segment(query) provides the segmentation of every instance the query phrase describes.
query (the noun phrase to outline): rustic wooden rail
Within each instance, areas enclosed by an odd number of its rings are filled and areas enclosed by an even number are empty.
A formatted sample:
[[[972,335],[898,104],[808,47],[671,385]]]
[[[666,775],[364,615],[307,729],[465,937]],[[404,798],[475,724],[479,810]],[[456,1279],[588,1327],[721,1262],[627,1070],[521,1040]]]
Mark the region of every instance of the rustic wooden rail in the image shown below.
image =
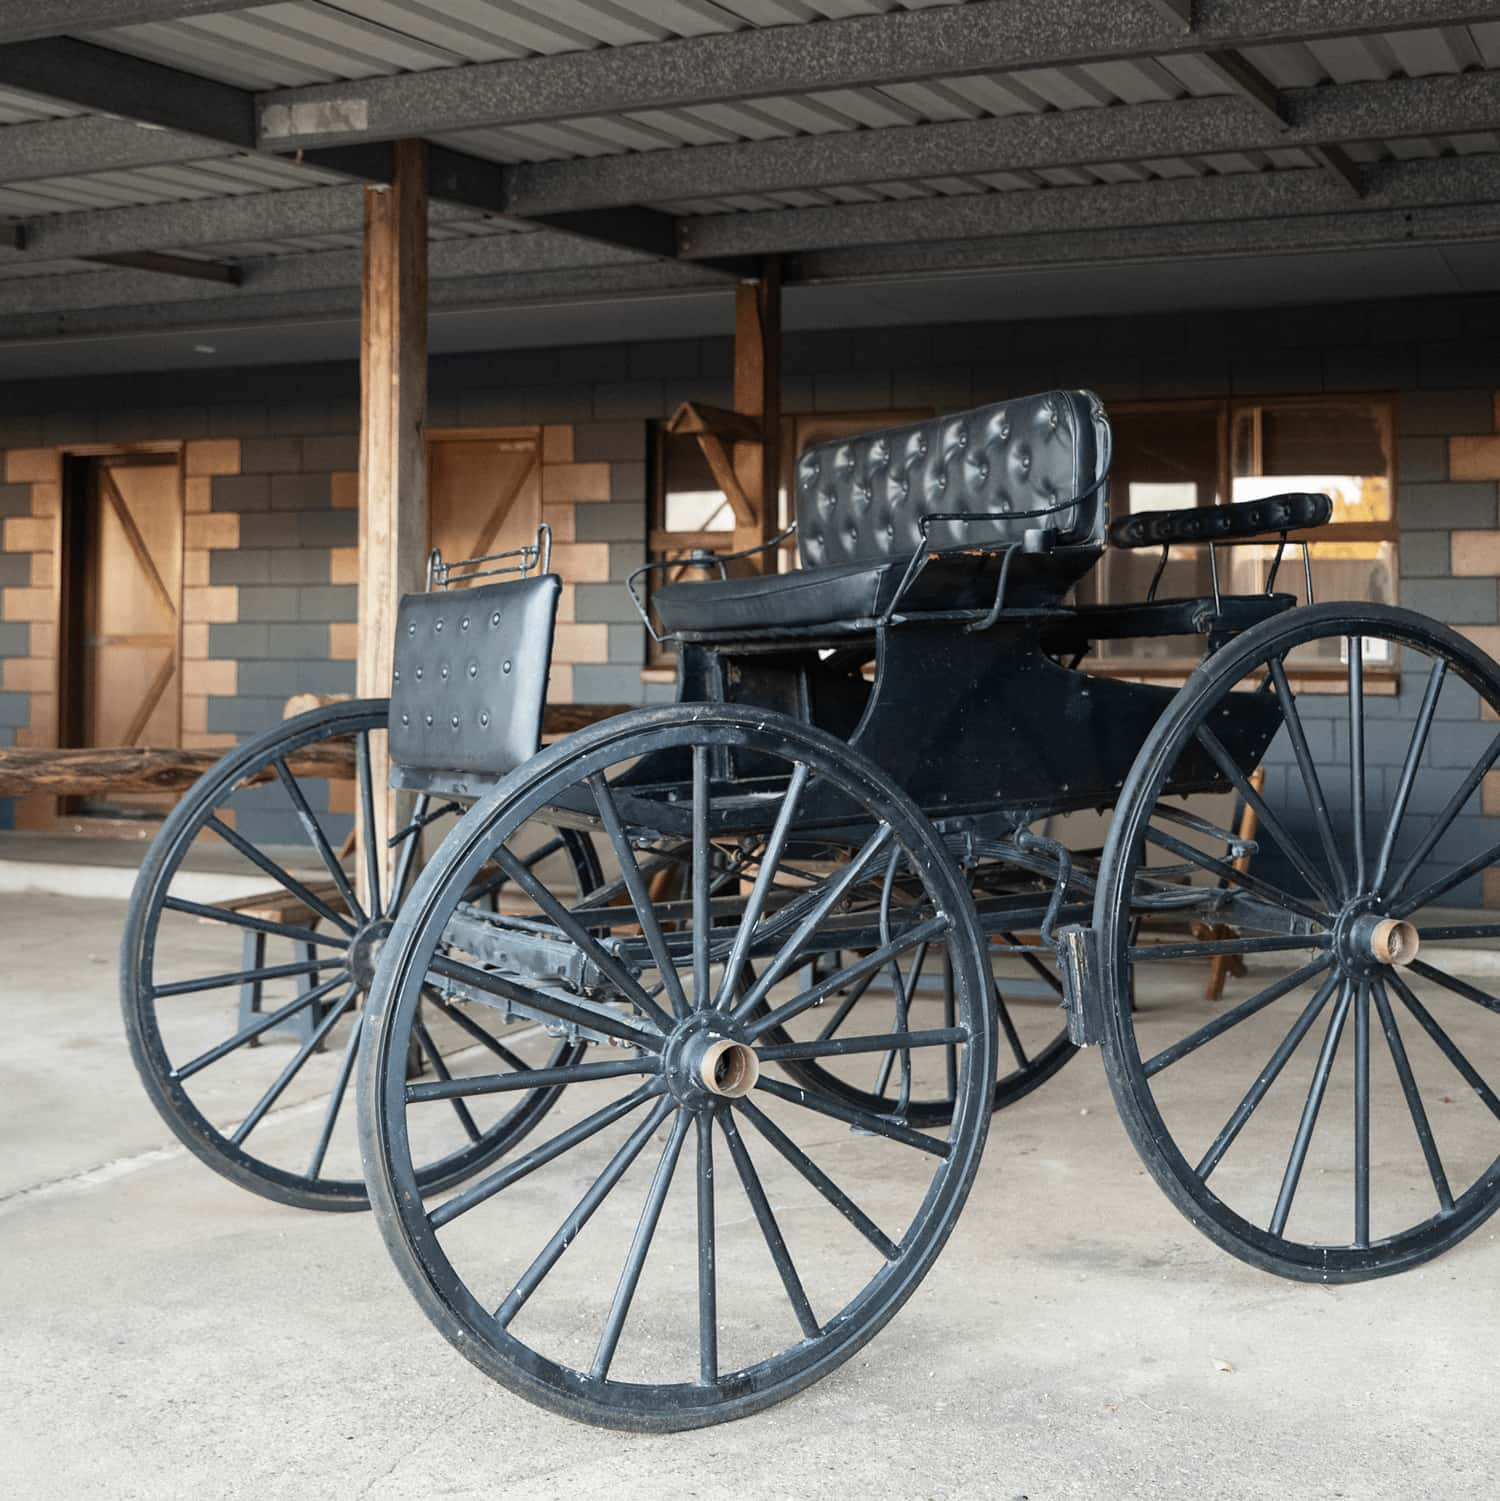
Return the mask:
[[[93,797],[184,791],[219,759],[221,753],[210,750],[142,747],[98,747],[57,749],[0,748],[0,797],[34,795]],[[346,778],[355,776],[353,742],[335,742],[314,744],[288,758],[288,767],[295,776]],[[626,711],[624,705],[555,705],[546,709],[543,728],[545,738],[554,738]],[[265,771],[257,780],[270,780],[271,773]]]

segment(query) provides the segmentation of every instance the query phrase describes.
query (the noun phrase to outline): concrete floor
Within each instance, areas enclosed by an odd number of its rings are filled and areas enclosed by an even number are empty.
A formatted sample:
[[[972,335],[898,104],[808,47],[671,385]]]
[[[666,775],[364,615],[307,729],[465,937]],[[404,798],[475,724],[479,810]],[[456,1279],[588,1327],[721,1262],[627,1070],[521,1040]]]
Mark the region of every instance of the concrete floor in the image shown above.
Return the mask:
[[[1085,1057],[995,1124],[976,1188],[949,1247],[908,1308],[860,1356],[798,1399],[744,1422],[684,1435],[645,1438],[579,1427],[534,1409],[489,1383],[437,1336],[397,1279],[368,1216],[299,1214],[238,1191],[178,1148],[136,1084],[120,1029],[113,963],[123,904],[26,894],[8,898],[0,941],[10,1031],[0,1066],[0,1397],[0,1494],[9,1497],[713,1497],[1246,1497],[1492,1497],[1500,1451],[1489,1401],[1499,1366],[1490,1298],[1500,1265],[1497,1233],[1486,1227],[1443,1260],[1402,1278],[1337,1289],[1280,1282],[1222,1255],[1176,1214],[1141,1168],[1114,1114],[1097,1056]]]

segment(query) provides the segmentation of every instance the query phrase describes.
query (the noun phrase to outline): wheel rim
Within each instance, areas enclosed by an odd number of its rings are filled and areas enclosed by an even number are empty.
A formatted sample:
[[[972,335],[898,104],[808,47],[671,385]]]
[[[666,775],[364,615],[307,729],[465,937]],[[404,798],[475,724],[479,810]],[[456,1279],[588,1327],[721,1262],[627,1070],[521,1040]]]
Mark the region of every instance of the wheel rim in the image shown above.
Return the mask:
[[[1104,864],[1095,916],[1104,961],[1107,1065],[1128,1128],[1159,1183],[1212,1238],[1249,1262],[1298,1278],[1348,1280],[1395,1272],[1439,1254],[1492,1213],[1500,1183],[1500,1097],[1491,1086],[1500,1028],[1495,982],[1465,976],[1500,932],[1500,923],[1451,912],[1478,902],[1484,873],[1500,863],[1498,831],[1478,820],[1485,774],[1500,758],[1500,740],[1479,709],[1500,710],[1500,671],[1451,630],[1400,609],[1326,604],[1252,630],[1199,669],[1151,737],[1122,793]],[[1235,871],[1230,847],[1182,821],[1164,790],[1169,775],[1185,775],[1193,755],[1215,764],[1259,817],[1258,852],[1247,871]],[[1210,927],[1185,935],[1132,931],[1149,874],[1175,863],[1198,886],[1216,882],[1239,894],[1232,938]],[[1159,977],[1181,958],[1200,987],[1208,958],[1236,958],[1257,967],[1216,1010],[1179,1004],[1133,1012],[1122,1000],[1133,975]],[[1283,724],[1270,748],[1265,792],[1257,793],[1226,744],[1254,692],[1273,704]],[[1426,946],[1416,959],[1391,949],[1391,922]],[[1375,669],[1388,656],[1401,676],[1398,696]]]
[[[572,738],[511,777],[463,823],[422,878],[389,946],[372,998],[375,1043],[362,1062],[361,1126],[376,1213],[399,1268],[437,1326],[471,1361],[529,1400],[592,1422],[643,1430],[698,1426],[755,1411],[817,1379],[870,1339],[920,1281],[954,1222],[984,1142],[994,1027],[982,1005],[972,908],[934,833],[913,806],[836,742],[770,715],[697,709],[636,712]],[[691,752],[686,899],[661,907],[637,879],[608,931],[599,907],[585,914],[591,936],[628,928],[640,936],[615,993],[635,1002],[606,1027],[627,1052],[596,1046],[566,1081],[558,1118],[573,1123],[436,1206],[424,1205],[410,1169],[409,1140],[434,1092],[409,1090],[398,1068],[414,998],[434,974],[575,1021],[566,1000],[456,961],[451,894],[485,858],[500,860],[510,831],[549,806],[577,810],[585,788],[622,870],[649,869],[661,843],[640,844],[642,800],[608,774],[642,755]],[[898,952],[941,930],[952,932],[959,1055],[958,1109],[945,1135],[932,1136],[787,1084],[767,1031],[809,1003],[809,992],[790,980],[824,898],[858,901],[888,843],[921,875],[929,906],[898,920]],[[785,758],[790,780],[783,811],[818,784],[834,785],[871,814],[840,877],[783,885],[791,810],[736,867],[734,829],[722,820],[709,766],[748,752]],[[902,1158],[905,1217],[889,1234],[846,1191],[849,1157]],[[812,1266],[795,1248],[815,1215],[876,1269]],[[729,1320],[752,1255],[761,1261],[758,1315],[791,1335],[747,1356],[761,1336]],[[747,991],[739,984],[740,963],[755,956],[736,937],[760,938],[791,918]],[[840,1137],[836,1154],[805,1140],[809,1127],[854,1127],[868,1135]],[[713,888],[741,878],[751,889],[731,922]],[[551,1212],[542,1228],[522,1236],[526,1208],[540,1203]],[[728,1058],[735,1078],[713,1086],[711,1063]],[[593,1235],[595,1254],[563,1255],[575,1239]],[[738,1220],[724,1219],[729,1185],[736,1190]],[[585,920],[549,913],[558,932]],[[794,1186],[804,1198],[794,1214],[783,1207]],[[635,1186],[618,1187],[639,1158]],[[930,1045],[902,1033],[913,1054]]]
[[[233,752],[199,781],[165,823],[137,881],[122,950],[122,991],[133,1054],[149,1094],[173,1130],[200,1158],[244,1187],[305,1208],[360,1208],[368,1204],[346,1099],[366,1016],[363,1004],[378,955],[418,867],[422,826],[438,809],[429,799],[417,798],[405,823],[388,891],[375,858],[366,865],[374,898],[366,911],[339,840],[355,816],[333,813],[316,770],[341,745],[352,752],[354,802],[368,825],[386,709],[384,701],[363,701],[312,712]],[[540,1119],[552,1097],[546,1093],[514,1099],[505,1115],[479,1119],[454,1109],[454,1138],[422,1165],[423,1182],[447,1182],[476,1169]],[[414,1037],[412,1066],[442,1075],[455,1048],[507,1048],[463,1013],[430,1005]],[[569,850],[540,855],[538,862],[565,857],[583,880],[597,871],[585,840],[571,834]],[[207,834],[221,856],[212,891],[194,868]],[[252,906],[236,909],[217,892],[256,887]],[[546,1041],[546,1061],[564,1062],[568,1048]]]

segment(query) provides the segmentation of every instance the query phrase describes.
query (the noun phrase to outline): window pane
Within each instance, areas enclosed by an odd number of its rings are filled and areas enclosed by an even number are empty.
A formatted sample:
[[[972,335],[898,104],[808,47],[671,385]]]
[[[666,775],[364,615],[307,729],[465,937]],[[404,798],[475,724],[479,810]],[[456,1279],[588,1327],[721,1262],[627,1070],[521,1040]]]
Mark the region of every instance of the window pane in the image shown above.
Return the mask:
[[[1397,604],[1397,545],[1389,542],[1344,542],[1316,542],[1309,547],[1315,603],[1341,600]],[[1275,545],[1226,548],[1220,556],[1233,558],[1228,571],[1221,565],[1221,584],[1230,593],[1254,593],[1264,588],[1267,571],[1275,554]],[[1276,592],[1293,595],[1299,605],[1307,603],[1306,579],[1300,546],[1287,546],[1275,583]],[[1338,640],[1298,649],[1287,658],[1302,665],[1328,665],[1344,659]],[[1390,656],[1372,655],[1372,648],[1386,643],[1367,643],[1364,659],[1369,664],[1392,665]],[[1320,649],[1320,658],[1311,654]]]
[[[719,487],[695,437],[672,435],[663,440],[663,514],[660,524],[668,531],[693,533],[706,532],[732,532],[734,528],[733,511]]]
[[[1110,482],[1110,504],[1113,515],[1211,505],[1219,499],[1219,408],[1125,412],[1112,417],[1113,449]],[[1077,590],[1080,603],[1117,602],[1144,598],[1161,555],[1156,549],[1128,550],[1110,548]],[[1200,549],[1174,549],[1157,590],[1162,597],[1196,595],[1210,591],[1207,557]],[[1107,654],[1167,655],[1169,642],[1110,643]]]
[[[1240,501],[1291,491],[1328,493],[1334,502],[1333,522],[1381,523],[1392,519],[1390,461],[1384,405],[1376,402],[1318,403],[1247,407],[1236,411],[1233,429],[1233,500]]]

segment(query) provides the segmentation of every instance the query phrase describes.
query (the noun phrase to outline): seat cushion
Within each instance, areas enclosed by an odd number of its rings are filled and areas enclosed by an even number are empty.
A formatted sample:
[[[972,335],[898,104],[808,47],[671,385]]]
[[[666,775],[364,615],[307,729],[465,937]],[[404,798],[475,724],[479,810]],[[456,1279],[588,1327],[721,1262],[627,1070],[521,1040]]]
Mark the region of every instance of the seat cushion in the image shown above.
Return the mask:
[[[654,592],[653,603],[666,635],[730,637],[738,633],[827,627],[832,633],[868,631],[873,620],[889,608],[909,564],[910,556],[796,570],[788,573],[670,584]],[[902,613],[989,607],[998,582],[998,557],[947,556],[929,563],[902,601]],[[1008,607],[1032,607],[1054,603],[1098,556],[1095,546],[1058,549],[1046,555],[1017,554],[1012,561],[1006,600]]]
[[[1032,530],[1050,530],[1060,546],[1102,545],[1107,509],[1106,479],[1110,460],[1110,428],[1099,399],[1088,391],[1055,390],[863,435],[829,440],[807,448],[797,461],[794,502],[803,567],[817,568],[909,556],[926,542],[938,548],[1023,541]],[[922,521],[933,514],[960,514],[987,518],[980,524],[934,523],[924,538]]]

